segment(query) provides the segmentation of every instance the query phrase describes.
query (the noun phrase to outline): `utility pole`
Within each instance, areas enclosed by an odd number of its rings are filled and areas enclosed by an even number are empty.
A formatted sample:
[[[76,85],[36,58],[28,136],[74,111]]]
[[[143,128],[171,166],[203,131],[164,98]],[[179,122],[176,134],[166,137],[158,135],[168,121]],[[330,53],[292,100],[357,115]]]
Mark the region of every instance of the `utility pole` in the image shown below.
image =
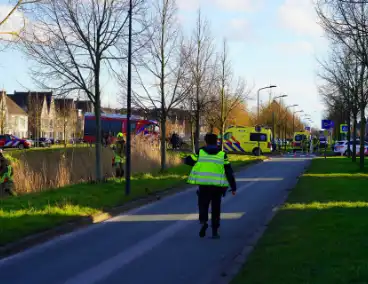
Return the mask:
[[[131,113],[131,75],[132,53],[132,0],[130,0],[129,7],[129,23],[128,46],[128,58],[127,91],[127,121],[126,130],[127,134],[126,155],[126,173],[125,194],[129,196],[131,189],[131,133],[131,127],[130,123]]]

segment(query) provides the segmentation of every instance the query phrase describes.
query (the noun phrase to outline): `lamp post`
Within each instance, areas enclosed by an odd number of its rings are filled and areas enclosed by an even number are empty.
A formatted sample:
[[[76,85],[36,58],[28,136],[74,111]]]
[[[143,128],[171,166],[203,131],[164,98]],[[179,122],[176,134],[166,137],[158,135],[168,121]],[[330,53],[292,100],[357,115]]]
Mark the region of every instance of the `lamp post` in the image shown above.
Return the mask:
[[[126,196],[130,194],[131,186],[130,180],[131,172],[131,127],[130,123],[131,113],[131,82],[132,48],[132,10],[133,6],[132,4],[132,0],[129,0],[129,21],[128,44],[128,57],[127,92],[127,121],[126,130],[127,134],[126,149],[126,173],[125,192]]]
[[[301,110],[299,111],[294,111],[293,114],[293,134],[295,131],[294,127],[295,129],[295,114],[297,113],[301,113],[305,111]]]
[[[285,108],[285,120],[284,118],[285,122],[284,137],[285,142],[284,147],[285,152],[286,152],[287,140],[286,142],[287,127],[287,123],[286,119],[287,115],[287,110],[290,108],[298,106],[298,104],[293,104],[295,105],[290,105]]]
[[[275,140],[275,114],[273,108],[272,109],[272,138],[274,142]],[[279,106],[279,110],[280,108],[281,102],[281,98],[287,97],[286,93],[285,95],[281,95],[274,98],[273,101],[277,103],[276,100],[276,99],[280,99]]]
[[[259,124],[259,95],[261,90],[274,88],[278,86],[275,85],[272,85],[258,89],[257,94],[257,124]],[[258,156],[260,156],[260,142],[258,138],[257,149],[258,147]]]
[[[275,85],[272,85],[258,89],[257,94],[257,123],[259,123],[259,95],[261,90],[274,88],[278,86]]]

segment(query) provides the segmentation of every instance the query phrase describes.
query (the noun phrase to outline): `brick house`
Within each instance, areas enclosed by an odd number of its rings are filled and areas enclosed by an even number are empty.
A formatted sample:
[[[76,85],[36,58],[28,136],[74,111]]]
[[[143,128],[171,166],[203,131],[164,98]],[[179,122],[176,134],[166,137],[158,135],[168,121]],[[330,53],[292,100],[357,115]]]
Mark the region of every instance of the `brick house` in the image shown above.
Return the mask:
[[[22,109],[11,99],[6,95],[5,91],[0,92],[0,134],[12,134],[20,138],[24,138],[28,136],[28,116],[26,112]]]

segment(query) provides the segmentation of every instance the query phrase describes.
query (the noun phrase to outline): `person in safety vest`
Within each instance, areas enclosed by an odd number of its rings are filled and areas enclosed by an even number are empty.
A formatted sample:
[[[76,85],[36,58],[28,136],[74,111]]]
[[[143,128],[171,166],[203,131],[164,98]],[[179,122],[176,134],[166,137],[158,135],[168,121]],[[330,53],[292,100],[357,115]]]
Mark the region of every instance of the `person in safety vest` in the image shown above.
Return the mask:
[[[122,133],[120,131],[117,135],[117,139],[114,146],[113,147],[114,152],[113,165],[115,167],[116,177],[120,178],[124,177],[124,169],[125,149],[125,141]]]
[[[205,137],[206,146],[200,149],[197,153],[184,158],[184,163],[193,167],[190,174],[187,183],[195,185],[199,185],[199,190],[197,191],[199,212],[199,219],[201,226],[199,234],[201,238],[205,237],[208,226],[208,213],[210,202],[212,210],[211,214],[212,236],[214,238],[219,238],[218,230],[220,226],[221,200],[223,195],[224,197],[229,186],[234,196],[237,188],[232,168],[226,154],[217,145],[217,136],[214,134],[207,134]]]
[[[2,150],[0,150],[0,196],[4,193],[6,194],[15,196],[16,194],[13,190],[13,171],[12,166],[11,166],[9,161],[3,156]]]

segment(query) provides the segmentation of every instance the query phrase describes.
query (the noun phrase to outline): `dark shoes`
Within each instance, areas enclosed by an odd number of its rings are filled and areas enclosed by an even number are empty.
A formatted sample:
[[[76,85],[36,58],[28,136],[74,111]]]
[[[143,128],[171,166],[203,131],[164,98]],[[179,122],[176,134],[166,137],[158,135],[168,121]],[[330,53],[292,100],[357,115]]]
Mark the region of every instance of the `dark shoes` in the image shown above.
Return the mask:
[[[220,237],[220,236],[217,229],[212,229],[212,238],[215,239],[219,239]]]
[[[204,224],[203,224],[200,230],[199,234],[200,238],[204,238],[206,235],[206,231],[208,228],[208,224],[206,223]],[[220,237],[219,232],[218,234],[218,229],[212,229],[212,238],[215,239],[219,239]]]
[[[208,228],[208,224],[206,223],[204,224],[203,224],[200,230],[199,235],[201,238],[205,237],[207,228]]]

